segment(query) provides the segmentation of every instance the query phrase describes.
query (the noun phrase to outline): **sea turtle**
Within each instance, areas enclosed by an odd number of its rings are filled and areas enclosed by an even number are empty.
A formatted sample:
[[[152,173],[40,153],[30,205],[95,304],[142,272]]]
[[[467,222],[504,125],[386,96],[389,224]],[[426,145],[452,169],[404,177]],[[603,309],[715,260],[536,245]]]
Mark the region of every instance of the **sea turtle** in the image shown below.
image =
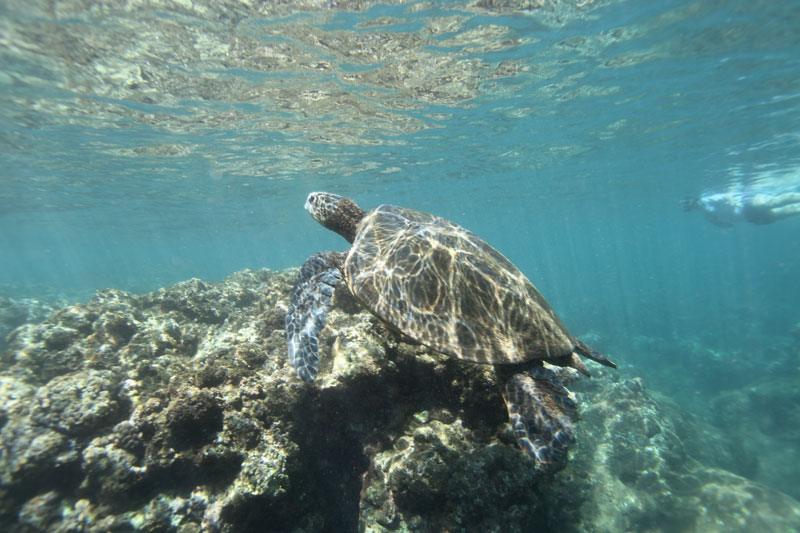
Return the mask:
[[[289,360],[304,381],[314,381],[318,370],[319,334],[325,323],[325,315],[335,288],[342,279],[355,298],[388,326],[415,341],[447,355],[469,361],[496,365],[496,369],[514,433],[523,451],[539,463],[560,463],[574,439],[574,425],[578,408],[554,372],[541,363],[571,367],[589,375],[579,354],[612,368],[616,365],[571,335],[532,283],[504,256],[472,232],[443,218],[403,207],[381,205],[366,213],[350,199],[330,193],[312,192],[308,197],[304,207],[320,224],[336,232],[352,244],[348,252],[323,252],[312,255],[302,266],[295,280],[285,321]]]

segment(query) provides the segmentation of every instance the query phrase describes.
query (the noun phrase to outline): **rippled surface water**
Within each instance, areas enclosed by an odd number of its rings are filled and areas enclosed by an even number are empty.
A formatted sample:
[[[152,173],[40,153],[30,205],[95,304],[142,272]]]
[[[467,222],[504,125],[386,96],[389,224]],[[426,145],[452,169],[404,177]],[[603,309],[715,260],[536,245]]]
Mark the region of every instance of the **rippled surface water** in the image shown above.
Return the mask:
[[[468,227],[496,246],[529,276],[576,334],[593,336],[598,346],[704,417],[715,418],[706,401],[722,390],[756,386],[758,372],[735,372],[740,362],[787,360],[796,373],[800,339],[800,217],[765,226],[739,225],[723,230],[680,208],[681,199],[735,185],[779,184],[782,189],[797,190],[800,174],[800,3],[792,1],[491,0],[439,2],[301,1],[5,1],[0,4],[0,279],[3,296],[84,298],[102,286],[145,292],[192,276],[216,281],[239,269],[296,267],[314,251],[346,248],[343,240],[319,227],[301,208],[310,190],[328,190],[353,197],[364,207],[394,203],[439,214]],[[724,378],[715,370],[696,375],[696,358],[731,360]],[[798,470],[764,480],[797,497]]]

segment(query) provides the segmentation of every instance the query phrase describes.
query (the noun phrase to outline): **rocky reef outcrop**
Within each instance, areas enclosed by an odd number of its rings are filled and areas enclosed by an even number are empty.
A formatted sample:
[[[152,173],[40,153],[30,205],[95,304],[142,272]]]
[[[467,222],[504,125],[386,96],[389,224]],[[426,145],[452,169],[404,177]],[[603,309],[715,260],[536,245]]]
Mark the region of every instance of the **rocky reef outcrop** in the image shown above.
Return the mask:
[[[627,340],[627,349],[620,348],[624,353],[615,355],[634,366],[633,372],[647,372],[649,389],[667,394],[687,410],[698,415],[703,420],[691,419],[679,428],[688,434],[683,439],[694,457],[701,457],[705,464],[717,466],[782,491],[796,499],[800,497],[800,462],[796,459],[800,437],[800,391],[796,385],[800,380],[800,327],[795,327],[785,336],[754,334],[749,346],[723,346],[719,339],[638,337]],[[691,446],[699,438],[689,438],[688,433],[693,433],[703,441],[703,446]],[[660,406],[669,408],[670,399],[659,397]]]
[[[8,348],[0,361],[0,528],[5,531],[220,531],[420,531],[784,531],[800,529],[800,505],[790,497],[711,465],[704,458],[726,449],[724,442],[704,443],[677,406],[662,407],[635,377],[595,368],[596,377],[570,382],[583,408],[577,443],[563,471],[543,474],[517,450],[490,367],[454,361],[396,338],[340,290],[323,336],[320,375],[314,384],[302,383],[286,363],[283,318],[294,272],[240,271],[217,285],[193,279],[150,294],[136,295],[114,290],[99,291],[89,302],[59,309],[41,323],[21,325],[8,336]]]
[[[15,328],[28,323],[34,323],[42,321],[51,315],[55,310],[54,306],[39,300],[28,298],[16,298],[0,295],[0,353],[4,352],[8,347],[6,343],[6,338]]]

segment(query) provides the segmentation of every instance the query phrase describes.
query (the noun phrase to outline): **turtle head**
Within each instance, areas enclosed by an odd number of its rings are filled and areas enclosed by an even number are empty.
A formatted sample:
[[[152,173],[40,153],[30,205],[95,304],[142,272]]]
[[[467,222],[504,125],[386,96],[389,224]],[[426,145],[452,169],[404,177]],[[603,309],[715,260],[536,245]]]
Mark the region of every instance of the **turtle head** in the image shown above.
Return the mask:
[[[351,244],[355,238],[357,226],[366,213],[355,204],[352,200],[335,194],[323,192],[311,192],[308,197],[305,204],[305,209],[323,226],[342,235]]]

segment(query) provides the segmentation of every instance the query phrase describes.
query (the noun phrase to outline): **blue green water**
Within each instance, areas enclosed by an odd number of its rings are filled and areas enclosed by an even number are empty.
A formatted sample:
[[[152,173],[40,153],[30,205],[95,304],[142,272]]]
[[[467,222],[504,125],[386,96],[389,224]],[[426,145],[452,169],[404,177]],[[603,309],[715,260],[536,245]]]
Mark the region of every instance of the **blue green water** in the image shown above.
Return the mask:
[[[299,266],[314,251],[346,248],[343,240],[319,227],[302,208],[307,192],[321,189],[353,197],[363,208],[390,202],[437,214],[466,226],[494,245],[526,273],[576,335],[592,336],[594,346],[701,416],[715,420],[707,406],[721,392],[756,386],[765,375],[798,373],[800,309],[800,216],[763,226],[714,227],[697,212],[683,213],[680,200],[736,183],[755,184],[774,179],[800,185],[800,1],[633,1],[545,2],[537,9],[483,8],[488,2],[396,3],[301,2],[294,12],[278,5],[229,2],[159,3],[5,1],[0,8],[0,286],[4,296],[37,298],[55,294],[82,300],[102,286],[144,292],[192,277],[215,281],[243,268]],[[799,471],[762,479],[798,498]],[[704,367],[701,357],[724,361]]]

